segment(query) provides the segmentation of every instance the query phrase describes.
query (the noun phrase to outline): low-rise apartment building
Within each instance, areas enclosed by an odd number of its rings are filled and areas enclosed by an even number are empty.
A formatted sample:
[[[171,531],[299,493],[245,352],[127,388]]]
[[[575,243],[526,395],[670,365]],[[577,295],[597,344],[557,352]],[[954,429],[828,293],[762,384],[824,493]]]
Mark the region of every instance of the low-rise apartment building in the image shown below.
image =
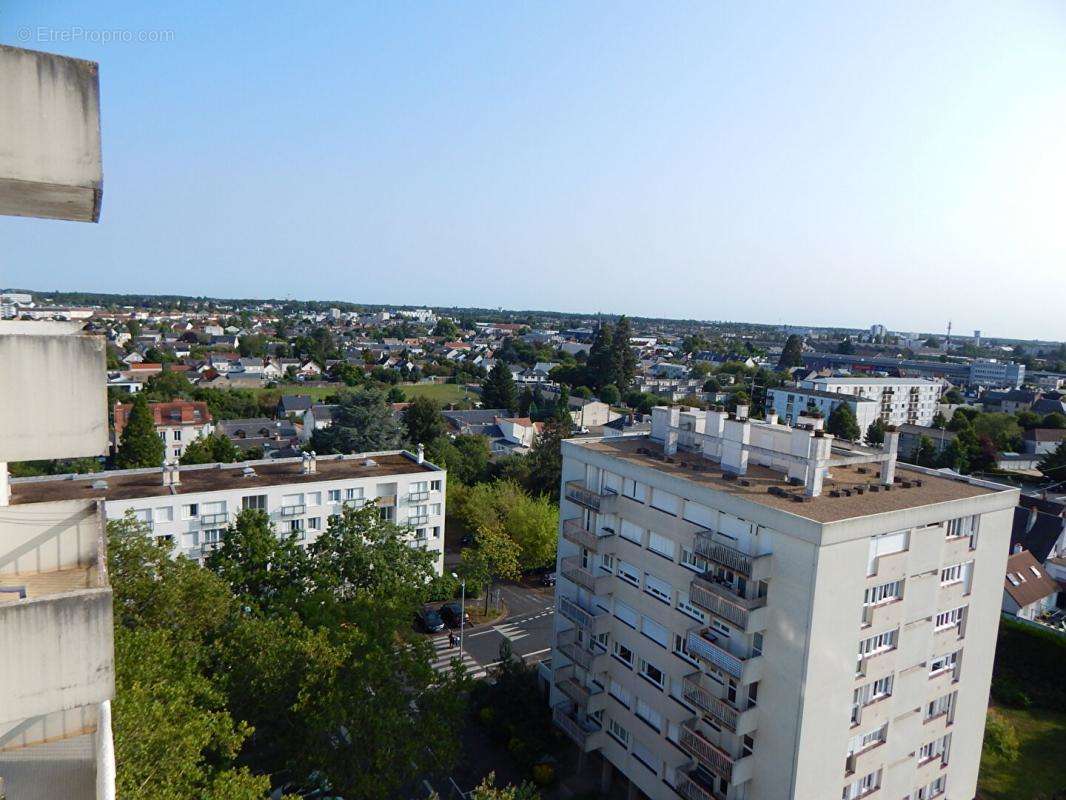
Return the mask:
[[[781,387],[771,388],[767,390],[770,405],[778,414],[784,424],[795,425],[813,409],[826,419],[842,404],[849,406],[858,424],[860,432],[864,436],[872,423],[881,417],[881,407],[878,401],[871,398],[801,387],[795,384],[787,384]]]
[[[1019,388],[1025,383],[1026,365],[1008,361],[1001,361],[993,359],[976,359],[970,365],[969,385],[974,386],[980,386],[998,388]]]
[[[382,518],[413,528],[411,544],[435,553],[437,575],[443,571],[446,472],[424,460],[421,454],[392,451],[353,455],[271,459],[228,464],[213,464],[104,472],[81,476],[51,476],[11,480],[12,505],[48,501],[101,501],[108,519],[121,519],[128,511],[150,527],[155,538],[172,544],[175,552],[199,560],[218,547],[234,518],[246,507],[265,511],[279,533],[295,533],[303,542],[312,543],[327,527],[330,519],[348,506],[376,505]]]
[[[896,464],[897,434],[890,429],[883,449],[845,445],[815,426],[795,427],[746,419],[746,414],[661,407],[654,409],[651,435],[564,441],[556,623],[550,695],[555,722],[586,752],[599,751],[607,778],[614,769],[652,800],[851,800],[873,794],[894,800],[971,799],[975,792],[1011,524],[1017,490]]]
[[[799,382],[799,387],[837,394],[875,400],[879,405],[880,419],[887,425],[908,424],[926,426],[931,426],[944,385],[941,381],[924,378],[872,377],[819,377]]]

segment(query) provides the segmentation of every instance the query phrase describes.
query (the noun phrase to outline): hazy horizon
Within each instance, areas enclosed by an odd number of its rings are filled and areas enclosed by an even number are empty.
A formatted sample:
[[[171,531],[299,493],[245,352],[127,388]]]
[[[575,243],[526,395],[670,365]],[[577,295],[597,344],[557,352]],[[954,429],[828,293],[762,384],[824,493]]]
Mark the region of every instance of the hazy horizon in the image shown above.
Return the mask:
[[[0,284],[77,291],[285,298],[377,304],[521,308],[705,320],[943,332],[950,318],[954,334],[1064,340],[1066,321],[1053,315],[1066,299],[1066,149],[1066,7],[1060,3],[901,3],[881,8],[822,3],[780,8],[701,4],[461,5],[344,5],[273,16],[260,5],[193,3],[159,10],[131,2],[35,4],[14,0],[0,12],[0,43],[84,57],[100,62],[105,189],[99,226],[0,217]],[[68,41],[72,31],[167,32],[166,42]]]

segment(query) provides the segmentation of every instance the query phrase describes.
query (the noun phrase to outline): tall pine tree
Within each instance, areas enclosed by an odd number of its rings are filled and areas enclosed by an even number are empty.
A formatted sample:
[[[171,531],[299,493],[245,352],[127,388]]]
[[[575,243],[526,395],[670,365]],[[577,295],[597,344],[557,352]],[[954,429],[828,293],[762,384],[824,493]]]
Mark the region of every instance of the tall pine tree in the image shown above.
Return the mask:
[[[630,323],[624,315],[619,318],[614,330],[611,345],[611,360],[612,374],[605,384],[615,384],[623,394],[627,391],[636,376],[637,364],[637,359],[630,344],[630,340],[632,333]]]
[[[129,469],[158,467],[162,465],[165,455],[165,444],[156,431],[153,416],[146,398],[139,393],[135,398],[123,429],[115,459],[115,465],[120,469]]]
[[[613,382],[612,354],[613,340],[613,328],[609,323],[603,322],[597,330],[590,349],[587,361],[587,367],[590,381],[597,390],[608,384]]]
[[[513,412],[517,405],[517,391],[509,368],[501,361],[497,361],[483,383],[482,388],[482,406],[489,409],[496,408],[503,408]]]

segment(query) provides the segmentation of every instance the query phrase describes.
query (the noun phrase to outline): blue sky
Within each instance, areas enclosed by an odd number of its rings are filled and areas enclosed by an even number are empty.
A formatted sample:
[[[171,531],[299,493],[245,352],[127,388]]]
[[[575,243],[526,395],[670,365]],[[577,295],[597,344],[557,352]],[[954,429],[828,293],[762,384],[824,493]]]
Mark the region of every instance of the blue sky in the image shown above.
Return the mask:
[[[0,218],[0,286],[332,299],[372,303],[496,306],[812,324],[885,325],[901,330],[983,329],[986,334],[1066,339],[1066,4],[1046,3],[398,3],[169,3],[0,1],[0,40],[100,61],[105,181],[102,220],[96,225]],[[59,41],[55,37],[71,29],[173,32],[158,43]]]

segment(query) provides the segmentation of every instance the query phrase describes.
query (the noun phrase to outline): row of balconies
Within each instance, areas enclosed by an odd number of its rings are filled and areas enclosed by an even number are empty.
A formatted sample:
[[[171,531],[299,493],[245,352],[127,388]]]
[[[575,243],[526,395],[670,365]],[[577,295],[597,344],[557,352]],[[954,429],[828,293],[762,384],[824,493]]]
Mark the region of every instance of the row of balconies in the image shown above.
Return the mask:
[[[686,646],[691,655],[725,672],[742,683],[750,683],[759,679],[762,660],[759,654],[742,655],[731,651],[729,640],[710,629],[697,627],[690,630],[687,635]]]
[[[566,483],[564,490],[564,495],[566,499],[588,508],[598,513],[606,513],[608,502],[618,496],[613,490],[605,489],[602,493],[586,488],[584,481],[574,480]]]
[[[769,554],[752,555],[716,539],[712,532],[697,533],[694,543],[695,552],[699,555],[732,571],[749,579],[758,579],[768,577]]]
[[[745,630],[749,629],[749,623],[754,621],[752,616],[754,612],[766,606],[766,597],[746,598],[729,584],[715,579],[711,573],[706,573],[693,579],[690,585],[690,600],[715,615]],[[765,627],[764,623],[754,627]]]
[[[715,784],[713,776],[709,775],[704,775],[700,769],[696,768],[686,772],[677,772],[676,790],[686,800],[725,800],[725,795],[721,794]]]
[[[699,673],[697,672],[682,679],[682,695],[686,702],[700,710],[719,726],[724,728],[732,733],[737,733],[742,723],[742,717],[746,713],[727,701],[717,697],[708,689],[699,683]],[[745,730],[750,730],[754,726],[744,725]],[[744,722],[750,722],[747,718]]]

